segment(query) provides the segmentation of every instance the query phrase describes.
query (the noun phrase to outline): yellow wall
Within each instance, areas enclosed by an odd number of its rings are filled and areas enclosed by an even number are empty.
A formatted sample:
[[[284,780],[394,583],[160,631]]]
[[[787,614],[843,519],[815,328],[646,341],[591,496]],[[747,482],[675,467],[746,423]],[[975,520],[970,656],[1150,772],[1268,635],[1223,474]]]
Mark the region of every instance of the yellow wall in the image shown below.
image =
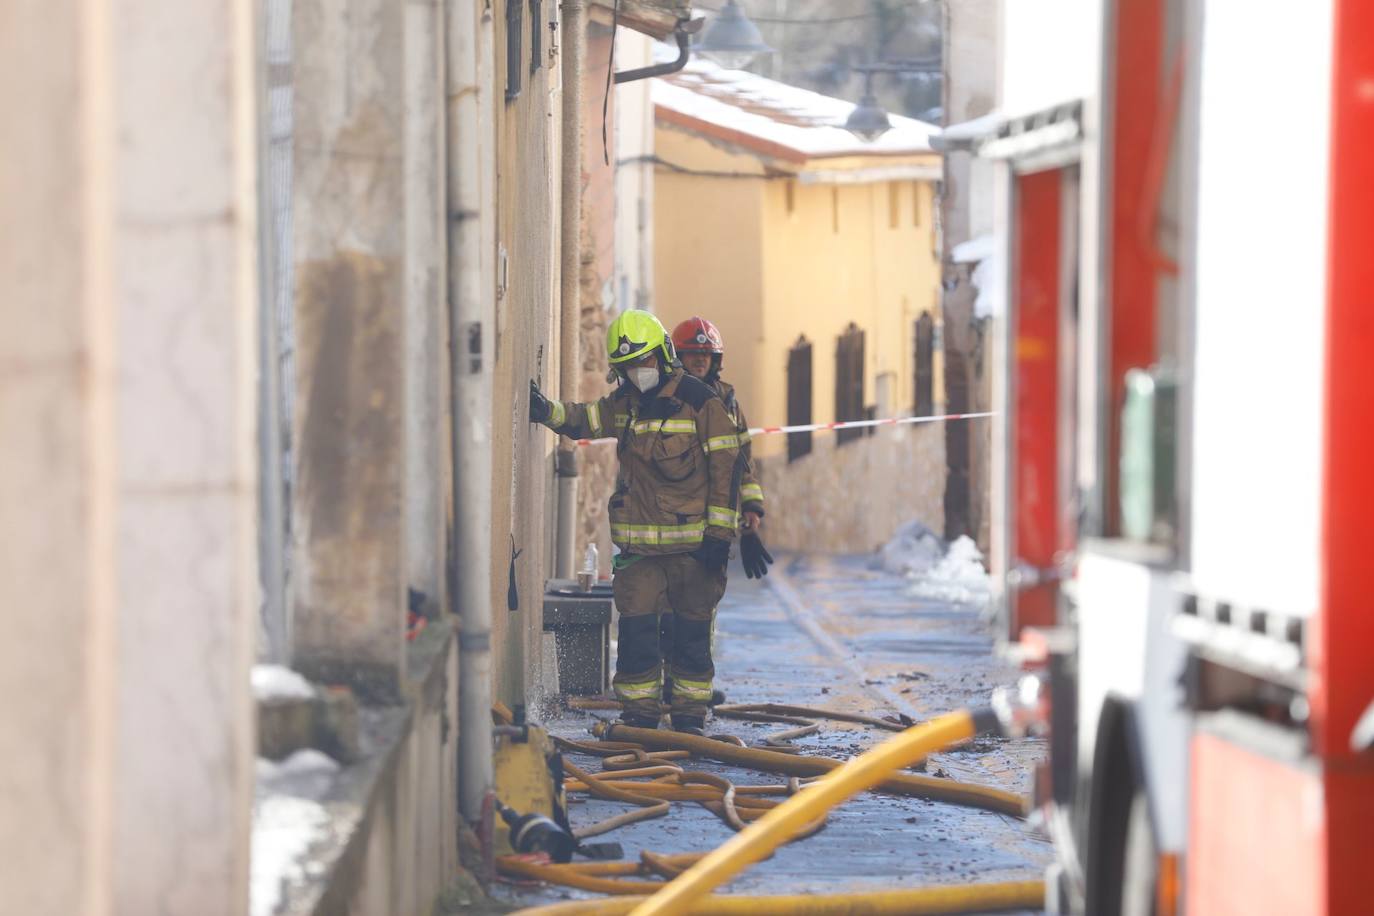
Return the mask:
[[[762,301],[764,293],[763,229],[765,180],[756,159],[727,153],[679,132],[661,128],[656,131],[656,154],[663,160],[701,170],[760,175],[756,178],[728,178],[685,175],[659,166],[655,179],[654,235],[655,310],[670,332],[679,321],[697,314],[710,319],[720,328],[727,346],[724,377],[737,386],[751,422],[761,423],[746,394],[759,390],[763,382],[755,351],[764,334]]]
[[[836,339],[851,320],[865,331],[865,404],[878,404],[878,375],[892,372],[891,412],[909,412],[914,400],[914,321],[927,309],[938,321],[939,265],[935,250],[932,183],[907,181],[844,185],[808,184],[785,178],[746,179],[684,174],[659,166],[656,181],[656,299],[659,314],[668,326],[695,313],[711,319],[721,328],[727,347],[725,378],[735,384],[753,425],[776,425],[786,420],[786,364],[788,350],[802,333],[813,343],[813,422],[833,420]],[[758,158],[731,153],[702,138],[661,124],[656,133],[659,158],[698,171],[762,172]],[[781,437],[768,437],[755,444],[758,455],[781,451]],[[884,165],[884,160],[844,160],[845,166]],[[817,165],[831,170],[841,163],[832,160]]]

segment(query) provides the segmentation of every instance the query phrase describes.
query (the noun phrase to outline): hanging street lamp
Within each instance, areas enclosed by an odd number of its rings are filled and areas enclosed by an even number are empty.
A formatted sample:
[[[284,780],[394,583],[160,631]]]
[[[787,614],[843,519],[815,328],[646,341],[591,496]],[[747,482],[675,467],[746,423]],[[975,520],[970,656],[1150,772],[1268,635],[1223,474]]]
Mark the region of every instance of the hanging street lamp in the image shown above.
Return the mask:
[[[708,22],[699,41],[694,45],[694,49],[726,69],[742,69],[760,54],[773,53],[774,49],[765,43],[758,28],[747,16],[736,0],[727,0],[726,4],[715,17]]]
[[[844,128],[865,142],[874,142],[892,127],[888,114],[879,102],[872,89],[872,78],[875,73],[909,74],[913,73],[942,74],[942,64],[939,58],[923,60],[884,62],[854,66],[852,70],[865,74],[865,89],[860,101],[850,113],[844,124]]]

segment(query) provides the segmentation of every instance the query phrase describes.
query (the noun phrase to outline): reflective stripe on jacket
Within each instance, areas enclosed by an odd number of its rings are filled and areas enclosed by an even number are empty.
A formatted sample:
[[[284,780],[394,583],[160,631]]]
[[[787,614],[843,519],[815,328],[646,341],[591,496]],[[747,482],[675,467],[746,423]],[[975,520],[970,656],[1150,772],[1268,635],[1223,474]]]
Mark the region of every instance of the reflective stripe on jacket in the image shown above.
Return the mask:
[[[742,409],[737,400],[733,386],[718,378],[713,382],[713,388],[721,398],[735,426],[736,434],[744,465],[740,493],[741,511],[754,511],[760,515],[764,515],[764,492],[756,474],[756,469],[752,459],[752,447],[748,424]]]
[[[550,401],[550,416],[545,424],[560,434],[576,438],[618,437],[619,472],[609,508],[612,541],[625,553],[645,555],[684,553],[698,549],[704,538],[733,539],[740,519],[738,508],[744,473],[738,429],[715,390],[678,369],[657,390],[643,395],[627,383],[595,402],[581,403]]]

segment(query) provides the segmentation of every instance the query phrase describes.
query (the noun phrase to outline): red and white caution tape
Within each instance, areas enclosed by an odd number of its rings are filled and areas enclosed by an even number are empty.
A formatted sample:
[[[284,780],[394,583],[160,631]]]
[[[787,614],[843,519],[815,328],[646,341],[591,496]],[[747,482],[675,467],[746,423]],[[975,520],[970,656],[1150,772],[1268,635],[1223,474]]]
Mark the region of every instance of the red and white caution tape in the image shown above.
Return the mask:
[[[823,423],[782,426],[752,427],[749,431],[751,436],[771,434],[787,434],[813,431],[871,427],[893,425],[918,424],[984,418],[993,416],[994,412],[979,412],[933,416],[914,416],[852,421],[839,421]],[[579,446],[617,442],[615,436],[595,439],[581,439],[576,441]]]

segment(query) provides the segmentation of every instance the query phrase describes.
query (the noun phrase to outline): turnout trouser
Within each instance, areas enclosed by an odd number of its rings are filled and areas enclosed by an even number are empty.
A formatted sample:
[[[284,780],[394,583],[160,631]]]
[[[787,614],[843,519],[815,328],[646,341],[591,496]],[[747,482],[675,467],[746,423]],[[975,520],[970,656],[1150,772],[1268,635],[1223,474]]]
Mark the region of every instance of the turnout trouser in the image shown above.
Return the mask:
[[[615,605],[619,613],[618,650],[613,688],[627,715],[656,718],[661,712],[660,700],[663,674],[659,640],[659,613],[671,613],[673,638],[667,661],[672,678],[671,713],[704,718],[711,696],[714,670],[711,654],[712,613],[725,591],[725,571],[712,572],[688,554],[641,557],[617,572],[613,581]]]

